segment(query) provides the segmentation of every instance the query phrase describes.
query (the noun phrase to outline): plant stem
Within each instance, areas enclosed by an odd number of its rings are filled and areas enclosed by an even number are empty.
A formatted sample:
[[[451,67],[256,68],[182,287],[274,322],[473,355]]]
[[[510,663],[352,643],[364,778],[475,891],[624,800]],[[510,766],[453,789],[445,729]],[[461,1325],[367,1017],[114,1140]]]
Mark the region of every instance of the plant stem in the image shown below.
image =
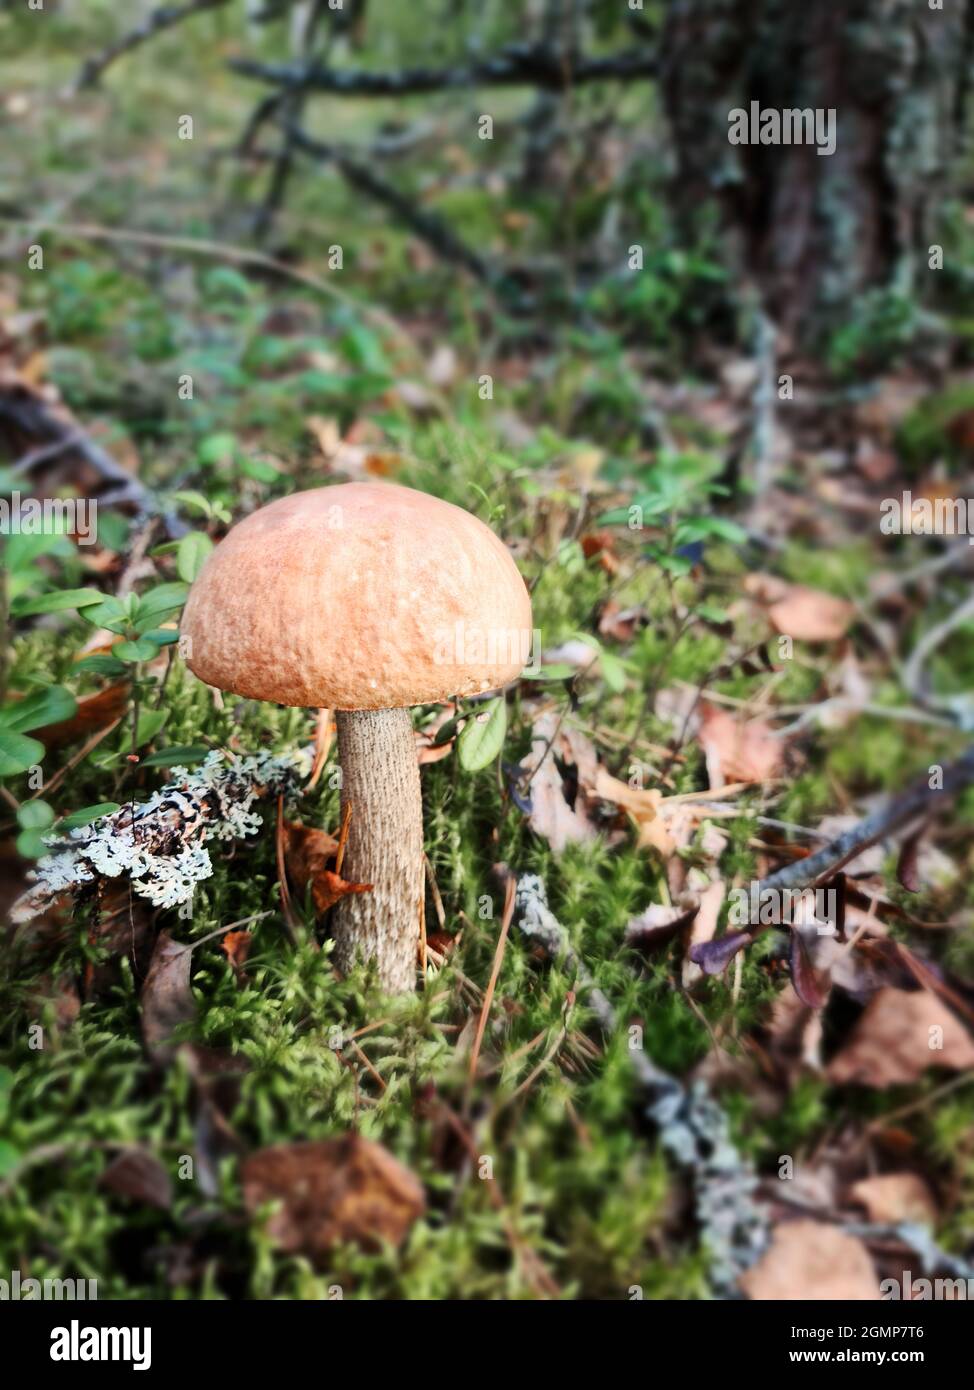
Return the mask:
[[[347,972],[359,957],[375,961],[381,986],[392,994],[415,988],[420,919],[424,901],[422,802],[415,743],[408,708],[370,711],[336,711],[342,782],[342,816],[351,815],[342,876],[349,881],[372,884],[372,892],[345,895],[334,910],[333,931],[336,942],[336,964]]]

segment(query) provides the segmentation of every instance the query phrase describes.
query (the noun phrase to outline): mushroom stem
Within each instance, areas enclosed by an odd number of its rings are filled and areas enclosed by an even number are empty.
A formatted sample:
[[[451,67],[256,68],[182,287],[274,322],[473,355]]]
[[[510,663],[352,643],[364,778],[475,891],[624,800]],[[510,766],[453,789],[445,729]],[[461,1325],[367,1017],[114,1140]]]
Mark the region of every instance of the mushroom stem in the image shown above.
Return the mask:
[[[336,711],[342,782],[341,805],[343,815],[352,807],[342,873],[347,881],[373,884],[371,892],[347,895],[336,904],[333,919],[337,966],[347,972],[359,957],[375,960],[381,985],[389,992],[403,993],[415,987],[420,920],[424,897],[422,801],[416,750],[409,709],[396,709]]]

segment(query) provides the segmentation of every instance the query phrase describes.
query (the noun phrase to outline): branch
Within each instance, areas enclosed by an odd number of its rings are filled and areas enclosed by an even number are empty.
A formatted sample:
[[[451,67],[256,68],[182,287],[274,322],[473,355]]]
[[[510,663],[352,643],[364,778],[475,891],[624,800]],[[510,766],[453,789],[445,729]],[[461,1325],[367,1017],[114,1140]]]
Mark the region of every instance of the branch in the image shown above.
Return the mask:
[[[0,225],[21,226],[34,233],[42,232],[95,241],[128,243],[152,250],[176,251],[246,267],[290,281],[337,302],[383,329],[416,361],[420,360],[418,347],[405,328],[385,310],[376,305],[361,303],[329,281],[322,279],[311,272],[277,259],[261,251],[216,241],[122,227],[110,227],[87,223],[63,223],[0,215]]]
[[[338,70],[324,67],[261,63],[250,59],[230,59],[229,67],[242,75],[275,85],[301,84],[308,89],[330,92],[345,96],[392,97],[479,86],[529,86],[558,92],[589,82],[607,80],[630,81],[652,76],[658,71],[655,57],[640,50],[628,50],[600,58],[578,58],[571,66],[565,64],[560,54],[544,46],[510,46],[495,56],[454,68],[419,68],[396,71]]]
[[[298,126],[287,126],[293,147],[319,161],[333,163],[350,185],[386,207],[431,245],[444,259],[463,266],[485,283],[492,284],[498,280],[497,272],[489,263],[457,236],[443,219],[416,206],[410,198],[378,175],[371,168],[335,146],[314,139]]]
[[[816,887],[829,880],[861,852],[886,838],[890,833],[919,818],[930,814],[941,797],[952,798],[974,783],[974,744],[962,757],[944,771],[942,788],[934,790],[923,777],[904,793],[892,799],[884,809],[865,819],[810,856],[791,863],[757,883],[759,901],[767,891],[803,890]],[[737,951],[747,948],[766,926],[751,923],[748,927],[726,932],[724,936],[691,947],[689,958],[709,975],[721,974]]]
[[[75,81],[73,89],[75,93],[96,86],[105,70],[121,57],[161,32],[201,13],[221,7],[230,0],[188,0],[188,3],[179,6],[163,5],[154,10],[139,24],[98,54],[85,61]]]
[[[25,433],[40,437],[44,442],[26,453],[14,466],[13,472],[18,475],[26,474],[41,463],[65,453],[76,453],[104,480],[112,486],[97,499],[102,507],[129,503],[145,515],[162,516],[170,536],[176,538],[184,534],[187,528],[176,516],[164,510],[155,494],[127,471],[106,451],[73,422],[60,419],[34,396],[20,401],[10,392],[0,392],[0,420],[8,420]]]
[[[942,789],[933,790],[925,777],[904,793],[892,799],[885,808],[854,826],[811,856],[793,862],[761,881],[759,891],[813,887],[828,879],[865,849],[884,839],[893,831],[934,809],[943,797],[952,798],[974,783],[974,744],[962,757],[944,771]]]

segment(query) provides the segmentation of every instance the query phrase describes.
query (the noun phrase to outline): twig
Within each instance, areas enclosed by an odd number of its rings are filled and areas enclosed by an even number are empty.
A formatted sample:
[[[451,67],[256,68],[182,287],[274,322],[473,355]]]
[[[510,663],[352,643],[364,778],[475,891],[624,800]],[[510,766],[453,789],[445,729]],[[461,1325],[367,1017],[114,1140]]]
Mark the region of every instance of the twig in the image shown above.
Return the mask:
[[[356,97],[393,97],[478,87],[528,86],[561,92],[566,86],[605,80],[631,81],[653,76],[657,70],[656,57],[642,49],[625,50],[599,58],[579,58],[567,75],[561,53],[545,45],[512,45],[497,54],[467,65],[444,68],[420,68],[391,71],[342,70],[321,66],[304,67],[292,64],[267,64],[245,58],[229,60],[229,68],[243,76],[283,87],[300,81],[309,89]]]
[[[297,81],[266,112],[265,119],[273,115],[283,117],[284,132],[281,145],[275,156],[265,197],[254,220],[254,234],[259,242],[266,237],[283,203],[288,183],[293,169],[295,147],[291,124],[299,122],[302,116],[307,93],[304,81]],[[322,16],[325,0],[312,0],[301,28],[301,45],[303,53],[307,55],[309,66],[313,55],[315,34]],[[322,60],[327,61],[335,31],[333,25],[327,36]],[[252,124],[247,131],[247,141],[252,141],[259,127]],[[260,111],[267,103],[261,102]]]
[[[105,70],[119,58],[165,30],[206,11],[215,9],[227,4],[230,0],[189,0],[186,4],[175,6],[165,4],[150,12],[142,22],[127,32],[100,53],[85,61],[76,79],[73,90],[77,92],[96,85]]]
[[[71,451],[76,452],[102,479],[115,486],[97,499],[101,506],[128,502],[136,506],[143,515],[161,515],[173,539],[185,534],[187,527],[170,513],[165,511],[156,495],[136,478],[131,475],[104,449],[87,435],[80,426],[61,420],[41,401],[33,397],[23,403],[8,393],[0,393],[0,414],[24,430],[46,436],[46,442],[21,458],[16,468],[22,473],[49,458]]]
[[[901,678],[905,689],[920,703],[932,703],[943,708],[944,702],[929,697],[924,678],[924,666],[935,650],[960,626],[974,616],[974,592],[944,620],[926,632],[916,645],[903,669]]]
[[[284,128],[294,147],[317,161],[333,164],[350,186],[383,205],[410,227],[445,260],[463,266],[477,278],[489,284],[499,281],[500,272],[458,237],[446,222],[438,216],[416,206],[412,199],[376,173],[371,167],[334,145],[314,139],[295,123],[286,123]]]
[[[475,1080],[478,1060],[499,974],[505,951],[514,909],[515,901],[516,879],[512,876],[508,878],[505,890],[505,900],[500,930],[491,973],[484,999],[470,1056],[468,1075],[468,1090]]]
[[[784,867],[760,882],[758,891],[813,887],[830,878],[863,850],[886,838],[891,832],[929,812],[941,804],[941,798],[951,798],[974,783],[974,744],[959,760],[944,770],[942,788],[932,789],[924,777],[901,795],[892,799],[884,809],[858,823],[814,854]]]
[[[360,303],[329,282],[260,251],[205,239],[84,223],[64,223],[0,216],[0,225],[18,226],[86,240],[130,243],[152,249],[171,250],[250,267],[292,281],[338,302],[380,326],[389,333],[418,361],[423,360],[418,347],[403,327],[387,312],[373,305]]]

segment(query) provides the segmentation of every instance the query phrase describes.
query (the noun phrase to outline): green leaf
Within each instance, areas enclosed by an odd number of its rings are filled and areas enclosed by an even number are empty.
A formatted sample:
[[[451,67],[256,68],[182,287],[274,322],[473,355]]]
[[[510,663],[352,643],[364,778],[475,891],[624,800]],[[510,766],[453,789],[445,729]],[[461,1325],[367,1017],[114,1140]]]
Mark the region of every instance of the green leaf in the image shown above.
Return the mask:
[[[138,632],[142,633],[159,625],[160,619],[180,609],[185,602],[188,592],[188,586],[180,581],[160,585],[149,591],[139,599],[135,615],[134,624]]]
[[[562,681],[573,677],[576,673],[576,668],[566,663],[556,663],[539,668],[539,672],[530,674],[524,672],[524,678],[539,682],[554,681]]]
[[[127,663],[135,663],[153,659],[158,653],[158,645],[147,637],[134,641],[123,641],[115,644],[112,649],[119,661]]]
[[[8,1176],[14,1172],[22,1157],[21,1151],[12,1144],[5,1140],[0,1140],[0,1178]]]
[[[57,829],[61,831],[68,831],[81,828],[99,818],[110,815],[120,809],[119,803],[108,802],[93,805],[80,809],[64,817],[58,824]]]
[[[73,668],[77,672],[88,672],[105,676],[117,676],[125,674],[126,668],[123,662],[114,657],[103,654],[94,654],[77,662]]]
[[[723,539],[736,544],[740,544],[747,540],[747,533],[739,526],[725,518],[710,516],[688,517],[679,523],[675,532],[675,544],[681,546],[716,538]]]
[[[135,746],[140,747],[153,738],[161,729],[165,723],[168,716],[168,710],[155,710],[148,709],[140,711],[135,739]]]
[[[6,777],[18,774],[39,763],[44,755],[44,747],[39,741],[26,737],[22,734],[0,731],[0,777]]]
[[[103,601],[106,597],[99,590],[90,587],[56,591],[32,599],[15,601],[11,606],[11,616],[16,618],[76,609],[82,610]]]
[[[193,745],[176,745],[149,754],[142,761],[141,765],[145,767],[168,767],[180,765],[190,765],[201,761],[208,755],[211,750],[208,746],[200,744]]]
[[[199,464],[206,466],[213,466],[225,462],[232,461],[236,455],[237,445],[236,437],[230,432],[221,432],[209,435],[201,441],[197,453]]]
[[[23,858],[38,859],[49,853],[50,849],[44,842],[44,832],[32,829],[22,831],[17,837],[15,843],[18,852]]]
[[[23,733],[71,718],[77,711],[76,700],[69,690],[59,686],[49,686],[19,701],[7,704],[0,711],[0,730],[18,733]]]
[[[87,606],[80,610],[81,616],[93,626],[100,627],[119,634],[124,634],[130,624],[129,608],[126,604],[114,596],[107,596],[99,603]]]
[[[622,661],[616,656],[603,648],[600,652],[600,663],[601,673],[607,687],[614,693],[618,694],[624,691],[626,683],[626,672]]]
[[[185,583],[190,584],[196,579],[207,557],[213,549],[213,542],[205,532],[190,532],[181,539],[177,554],[177,571],[180,577]]]
[[[22,803],[16,814],[17,823],[24,830],[44,831],[53,824],[55,817],[53,809],[48,803],[42,800],[33,800]]]
[[[212,512],[211,504],[204,494],[194,490],[178,490],[170,494],[172,500],[192,509],[196,509],[205,516],[210,516]]]
[[[664,553],[657,553],[653,557],[660,567],[678,577],[685,577],[692,570],[692,563],[688,558]]]
[[[467,771],[476,772],[487,766],[499,753],[503,745],[507,724],[507,706],[503,696],[488,702],[476,715],[470,715],[459,738],[457,746],[460,765]]]
[[[157,648],[177,643],[180,635],[178,629],[172,628],[156,628],[140,634],[142,639],[150,641],[155,644]]]
[[[282,476],[280,471],[262,459],[246,458],[240,461],[240,471],[246,475],[261,483],[270,484],[279,480]]]

